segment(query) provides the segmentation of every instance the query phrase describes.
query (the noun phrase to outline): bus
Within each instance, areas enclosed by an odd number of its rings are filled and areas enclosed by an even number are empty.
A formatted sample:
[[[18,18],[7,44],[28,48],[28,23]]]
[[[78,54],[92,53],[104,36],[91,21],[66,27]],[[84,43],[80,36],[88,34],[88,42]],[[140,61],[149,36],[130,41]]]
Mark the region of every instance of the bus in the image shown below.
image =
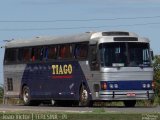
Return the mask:
[[[137,100],[148,100],[153,99],[154,95],[153,86],[153,71],[149,39],[141,37],[136,34],[131,32],[115,31],[108,31],[106,32],[89,32],[67,36],[51,37],[38,37],[30,39],[13,40],[6,43],[5,47],[4,66],[4,99],[13,98],[21,98],[25,105],[39,105],[43,101],[51,101],[60,102],[68,104],[76,104],[80,106],[88,106],[93,105],[93,102],[98,101],[123,101],[126,107],[134,107]]]

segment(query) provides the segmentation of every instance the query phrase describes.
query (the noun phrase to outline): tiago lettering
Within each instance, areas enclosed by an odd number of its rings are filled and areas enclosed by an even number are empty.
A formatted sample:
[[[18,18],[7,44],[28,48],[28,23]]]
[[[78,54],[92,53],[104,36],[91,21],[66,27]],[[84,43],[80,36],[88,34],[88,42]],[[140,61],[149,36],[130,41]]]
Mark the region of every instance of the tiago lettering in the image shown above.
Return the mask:
[[[66,65],[52,65],[52,68],[53,72],[51,72],[55,75],[63,75],[72,74],[72,65],[70,64]]]

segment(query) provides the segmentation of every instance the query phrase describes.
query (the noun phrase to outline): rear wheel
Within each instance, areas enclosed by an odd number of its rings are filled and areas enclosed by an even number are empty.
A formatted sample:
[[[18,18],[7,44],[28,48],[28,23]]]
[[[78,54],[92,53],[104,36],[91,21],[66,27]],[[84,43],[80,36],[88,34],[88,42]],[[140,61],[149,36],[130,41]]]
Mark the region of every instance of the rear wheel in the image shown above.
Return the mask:
[[[40,104],[40,101],[32,101],[31,99],[30,90],[28,86],[24,86],[23,88],[22,97],[24,105],[31,105],[36,106]]]
[[[136,101],[137,100],[126,100],[128,101],[124,101],[125,108],[126,107],[135,107]]]
[[[28,86],[24,86],[23,89],[22,97],[24,105],[30,105],[31,102],[30,97],[30,91]]]

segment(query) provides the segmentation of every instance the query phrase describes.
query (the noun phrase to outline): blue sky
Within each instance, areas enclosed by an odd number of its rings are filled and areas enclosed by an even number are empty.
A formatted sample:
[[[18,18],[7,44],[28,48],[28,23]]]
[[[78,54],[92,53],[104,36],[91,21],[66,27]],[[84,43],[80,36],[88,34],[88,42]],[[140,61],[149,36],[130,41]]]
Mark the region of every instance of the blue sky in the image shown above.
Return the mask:
[[[142,36],[149,38],[151,42],[151,46],[155,54],[159,54],[160,49],[159,45],[160,25],[160,17],[154,17],[155,16],[160,16],[160,0],[1,0],[0,9],[0,46],[4,45],[3,40],[25,38],[30,38],[38,36],[53,36],[80,33],[88,31],[99,31],[120,30],[134,32]],[[123,19],[96,21],[59,21],[55,22],[54,20],[79,20],[98,19],[102,19],[125,18],[138,18],[139,19]],[[0,62],[0,83],[2,83],[2,67],[3,53],[3,49],[0,49],[0,55],[1,53]],[[73,28],[71,29],[54,29],[56,28]],[[139,17],[152,17],[147,19],[143,18],[140,19]],[[42,22],[34,22],[36,21],[44,21]],[[51,22],[43,22],[45,21],[53,21]],[[25,21],[31,21],[29,22],[23,22]],[[141,25],[145,23],[147,25]],[[96,28],[90,28],[94,26]],[[72,29],[76,27],[78,29]],[[85,27],[87,28],[80,28]]]

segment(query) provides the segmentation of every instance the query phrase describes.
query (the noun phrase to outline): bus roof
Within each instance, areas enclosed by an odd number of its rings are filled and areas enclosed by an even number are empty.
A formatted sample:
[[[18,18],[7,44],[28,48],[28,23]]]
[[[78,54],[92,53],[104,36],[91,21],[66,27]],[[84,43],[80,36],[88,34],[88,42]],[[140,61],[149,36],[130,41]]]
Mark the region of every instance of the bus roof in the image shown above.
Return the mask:
[[[9,42],[6,43],[5,47],[9,48],[20,47],[35,46],[47,45],[54,44],[72,43],[77,42],[82,42],[89,41],[91,36],[91,33],[84,33],[82,34],[74,35],[70,36],[66,36],[54,37],[37,37],[29,39],[23,39],[13,40]]]
[[[57,44],[72,43],[81,42],[85,42],[87,41],[91,43],[91,44],[94,43],[98,42],[100,39],[101,38],[109,38],[106,41],[102,40],[105,42],[114,42],[113,39],[115,37],[134,37],[138,38],[138,42],[148,42],[150,41],[146,38],[139,38],[137,34],[130,32],[113,31],[109,31],[111,32],[88,32],[80,34],[73,35],[69,36],[50,37],[37,37],[29,39],[23,39],[13,40],[6,43],[5,47],[8,48],[24,47],[33,46],[37,46],[46,45]]]

